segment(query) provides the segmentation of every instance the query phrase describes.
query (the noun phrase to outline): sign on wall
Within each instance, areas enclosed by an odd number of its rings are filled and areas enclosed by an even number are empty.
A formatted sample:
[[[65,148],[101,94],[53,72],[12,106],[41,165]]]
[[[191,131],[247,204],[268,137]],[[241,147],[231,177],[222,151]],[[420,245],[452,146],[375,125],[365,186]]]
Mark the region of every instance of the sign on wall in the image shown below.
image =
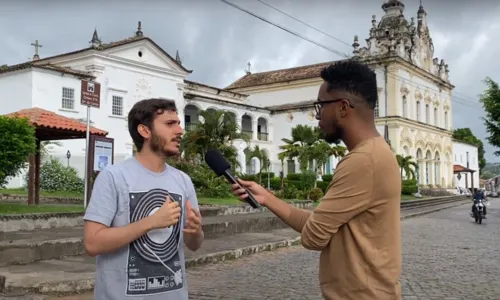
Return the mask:
[[[98,108],[100,107],[100,94],[101,84],[96,82],[92,82],[87,80],[82,80],[81,85],[81,104],[85,106],[88,106]]]

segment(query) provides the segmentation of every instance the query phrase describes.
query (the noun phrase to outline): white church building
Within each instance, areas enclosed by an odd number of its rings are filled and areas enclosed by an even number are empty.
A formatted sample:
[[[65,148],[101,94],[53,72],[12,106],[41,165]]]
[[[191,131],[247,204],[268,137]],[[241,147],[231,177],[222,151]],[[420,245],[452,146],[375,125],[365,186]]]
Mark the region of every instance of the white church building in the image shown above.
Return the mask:
[[[275,71],[287,76],[288,86],[263,87],[247,85],[244,92],[234,91],[237,81],[227,88],[218,88],[188,80],[191,71],[184,67],[178,55],[174,58],[143,33],[140,22],[134,36],[110,43],[101,43],[97,31],[93,34],[90,47],[54,56],[40,58],[37,51],[32,61],[14,65],[0,67],[0,90],[1,98],[0,114],[7,114],[27,108],[36,107],[67,117],[86,122],[86,107],[80,104],[81,79],[92,77],[101,84],[101,108],[92,108],[90,118],[92,126],[109,132],[108,137],[114,138],[114,162],[118,162],[133,156],[133,144],[128,132],[126,117],[131,107],[139,100],[156,97],[175,100],[182,125],[187,128],[198,119],[197,111],[206,109],[224,110],[234,113],[242,130],[251,137],[250,145],[238,140],[235,145],[239,150],[239,158],[243,173],[251,173],[259,170],[258,159],[247,165],[244,150],[257,145],[266,151],[271,160],[271,172],[283,171],[285,175],[299,170],[297,161],[290,161],[282,168],[278,156],[283,138],[290,138],[291,129],[298,124],[317,126],[313,105],[321,82],[319,71],[332,62]],[[50,147],[50,155],[76,168],[83,177],[85,156],[85,140],[64,140],[61,146]],[[461,157],[467,153],[477,161],[477,148],[466,145],[462,147],[453,147],[454,164],[461,164],[456,158]],[[323,169],[328,175],[335,169],[338,159],[333,156]],[[13,188],[23,186],[23,175],[10,179],[8,187]],[[266,73],[247,74],[246,82],[264,80]],[[447,189],[455,189],[465,184],[464,179],[446,185]],[[381,107],[376,110],[379,117],[386,116],[386,108]],[[379,129],[383,135],[385,130],[382,124]],[[383,88],[382,76],[377,75]],[[68,151],[72,156],[67,158]],[[470,168],[478,167],[472,164]]]

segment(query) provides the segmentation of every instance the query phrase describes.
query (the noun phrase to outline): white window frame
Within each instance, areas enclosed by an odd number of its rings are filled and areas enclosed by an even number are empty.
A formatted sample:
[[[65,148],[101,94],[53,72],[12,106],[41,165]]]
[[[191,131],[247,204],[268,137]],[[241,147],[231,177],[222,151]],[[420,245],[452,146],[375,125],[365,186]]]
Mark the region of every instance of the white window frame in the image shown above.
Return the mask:
[[[113,94],[111,98],[111,115],[114,116],[122,117],[124,114],[124,97],[123,95],[119,95]],[[114,101],[120,101],[122,102],[118,104]]]
[[[75,89],[73,88],[66,87],[62,87],[61,92],[62,93],[61,100],[61,107],[62,109],[73,110],[75,109]]]

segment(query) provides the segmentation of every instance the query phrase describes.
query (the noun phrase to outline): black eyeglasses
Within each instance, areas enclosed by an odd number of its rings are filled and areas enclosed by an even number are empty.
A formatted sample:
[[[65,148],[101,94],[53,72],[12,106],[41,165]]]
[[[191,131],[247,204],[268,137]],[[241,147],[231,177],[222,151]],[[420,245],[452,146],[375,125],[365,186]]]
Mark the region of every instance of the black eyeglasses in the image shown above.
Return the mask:
[[[333,103],[340,102],[344,100],[348,102],[350,107],[354,109],[354,105],[347,99],[343,98],[339,98],[339,99],[326,100],[322,101],[318,99],[317,101],[313,103],[316,113],[318,116],[322,113],[321,112],[323,105]]]

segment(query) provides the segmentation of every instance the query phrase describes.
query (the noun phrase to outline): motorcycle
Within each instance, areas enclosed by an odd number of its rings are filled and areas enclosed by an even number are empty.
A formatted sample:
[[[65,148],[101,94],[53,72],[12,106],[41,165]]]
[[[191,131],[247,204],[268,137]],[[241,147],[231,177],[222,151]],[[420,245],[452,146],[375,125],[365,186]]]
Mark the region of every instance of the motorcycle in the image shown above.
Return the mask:
[[[484,206],[485,208],[484,200],[482,199],[476,199],[475,202],[474,207],[474,211],[472,215],[475,219],[475,222],[479,224],[482,224],[482,221],[485,215],[484,214]]]

